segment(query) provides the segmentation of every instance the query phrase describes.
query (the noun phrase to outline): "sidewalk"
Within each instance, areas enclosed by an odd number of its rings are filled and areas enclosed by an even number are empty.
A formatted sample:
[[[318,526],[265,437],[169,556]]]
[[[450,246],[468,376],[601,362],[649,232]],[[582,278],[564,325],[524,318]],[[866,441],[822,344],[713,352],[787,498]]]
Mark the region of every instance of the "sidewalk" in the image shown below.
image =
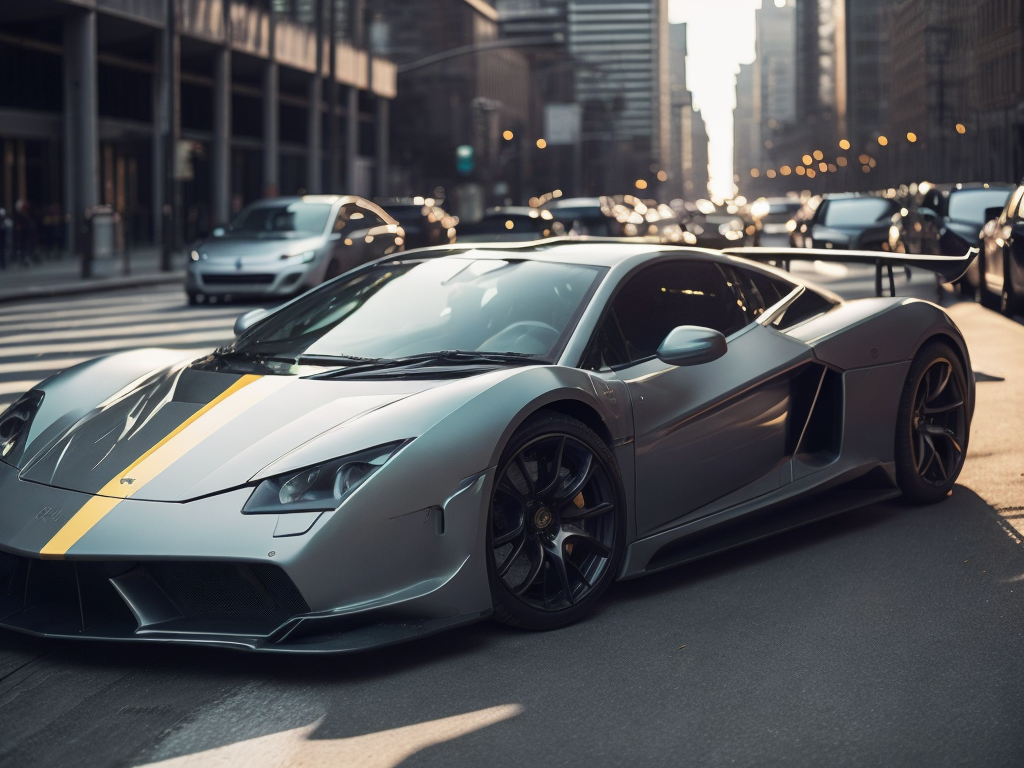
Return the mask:
[[[171,272],[160,272],[161,251],[159,246],[144,246],[132,249],[128,256],[130,275],[124,275],[124,259],[117,256],[110,265],[98,265],[93,277],[86,279],[81,277],[81,260],[75,256],[63,256],[27,266],[10,266],[0,271],[0,303],[4,303],[36,298],[46,298],[108,290],[163,284],[185,284],[185,257],[183,253],[173,254]]]

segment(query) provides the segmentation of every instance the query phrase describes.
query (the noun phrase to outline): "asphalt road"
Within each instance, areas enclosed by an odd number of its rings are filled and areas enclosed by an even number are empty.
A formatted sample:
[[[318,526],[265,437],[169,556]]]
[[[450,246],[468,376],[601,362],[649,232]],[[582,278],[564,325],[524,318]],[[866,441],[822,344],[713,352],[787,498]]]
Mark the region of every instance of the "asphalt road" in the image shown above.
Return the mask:
[[[874,506],[651,577],[614,585],[598,611],[575,626],[551,633],[528,635],[487,622],[398,647],[346,657],[274,658],[211,650],[42,641],[0,631],[0,765],[491,766],[821,766],[1020,766],[1024,749],[1024,535],[1018,531],[1024,502],[1024,327],[969,303],[950,307],[968,340],[979,379],[975,426],[961,483],[944,503],[920,509],[893,502]],[[153,339],[177,334],[197,348],[227,337],[237,308],[187,308],[176,291],[141,292],[131,313],[118,295],[0,308],[0,383],[26,380],[63,359],[106,351],[101,345],[175,344]],[[863,273],[818,275],[846,294],[871,290]],[[916,276],[910,292],[934,296],[934,283]],[[2,366],[36,364],[22,373]]]

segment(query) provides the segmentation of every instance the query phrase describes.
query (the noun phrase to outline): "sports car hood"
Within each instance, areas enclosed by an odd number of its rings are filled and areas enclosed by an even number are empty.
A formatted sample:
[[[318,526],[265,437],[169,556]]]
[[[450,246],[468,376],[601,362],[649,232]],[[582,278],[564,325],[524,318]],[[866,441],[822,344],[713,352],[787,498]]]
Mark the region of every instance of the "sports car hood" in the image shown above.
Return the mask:
[[[438,381],[318,381],[289,376],[257,376],[205,371],[179,366],[150,375],[98,406],[31,460],[22,474],[24,479],[61,488],[106,496],[178,502],[245,484],[263,468],[329,430],[402,399],[444,384]]]

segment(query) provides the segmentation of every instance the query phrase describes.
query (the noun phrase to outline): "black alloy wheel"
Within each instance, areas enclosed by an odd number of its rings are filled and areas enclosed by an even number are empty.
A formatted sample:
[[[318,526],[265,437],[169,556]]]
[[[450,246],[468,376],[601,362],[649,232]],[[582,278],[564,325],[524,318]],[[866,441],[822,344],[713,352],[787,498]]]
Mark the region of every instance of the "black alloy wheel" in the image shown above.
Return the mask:
[[[922,349],[914,359],[902,394],[897,421],[896,448],[897,479],[905,498],[912,503],[932,503],[940,500],[949,494],[962,468],[967,448],[969,415],[967,384],[962,365],[951,347],[946,342],[931,342]]]
[[[496,618],[504,623],[531,630],[553,629],[574,622],[587,612],[614,579],[622,556],[624,537],[624,499],[615,460],[606,444],[583,423],[560,414],[542,412],[528,421],[513,436],[500,461],[490,506],[488,541],[488,568]]]

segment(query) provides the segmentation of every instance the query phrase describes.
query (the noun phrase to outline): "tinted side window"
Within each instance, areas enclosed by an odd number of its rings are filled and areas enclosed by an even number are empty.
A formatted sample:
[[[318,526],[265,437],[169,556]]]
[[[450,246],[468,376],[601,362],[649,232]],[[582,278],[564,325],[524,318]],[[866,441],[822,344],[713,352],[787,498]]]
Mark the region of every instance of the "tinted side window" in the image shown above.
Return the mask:
[[[756,271],[733,267],[732,271],[734,275],[734,285],[748,320],[752,321],[762,314],[765,310],[778,302],[793,290],[794,286],[782,280],[765,275]]]
[[[652,357],[661,343],[671,330],[680,325],[693,325],[713,328],[728,336],[748,323],[731,282],[718,264],[697,262],[670,262],[649,267],[630,278],[616,297],[594,340],[583,367],[604,369]]]

